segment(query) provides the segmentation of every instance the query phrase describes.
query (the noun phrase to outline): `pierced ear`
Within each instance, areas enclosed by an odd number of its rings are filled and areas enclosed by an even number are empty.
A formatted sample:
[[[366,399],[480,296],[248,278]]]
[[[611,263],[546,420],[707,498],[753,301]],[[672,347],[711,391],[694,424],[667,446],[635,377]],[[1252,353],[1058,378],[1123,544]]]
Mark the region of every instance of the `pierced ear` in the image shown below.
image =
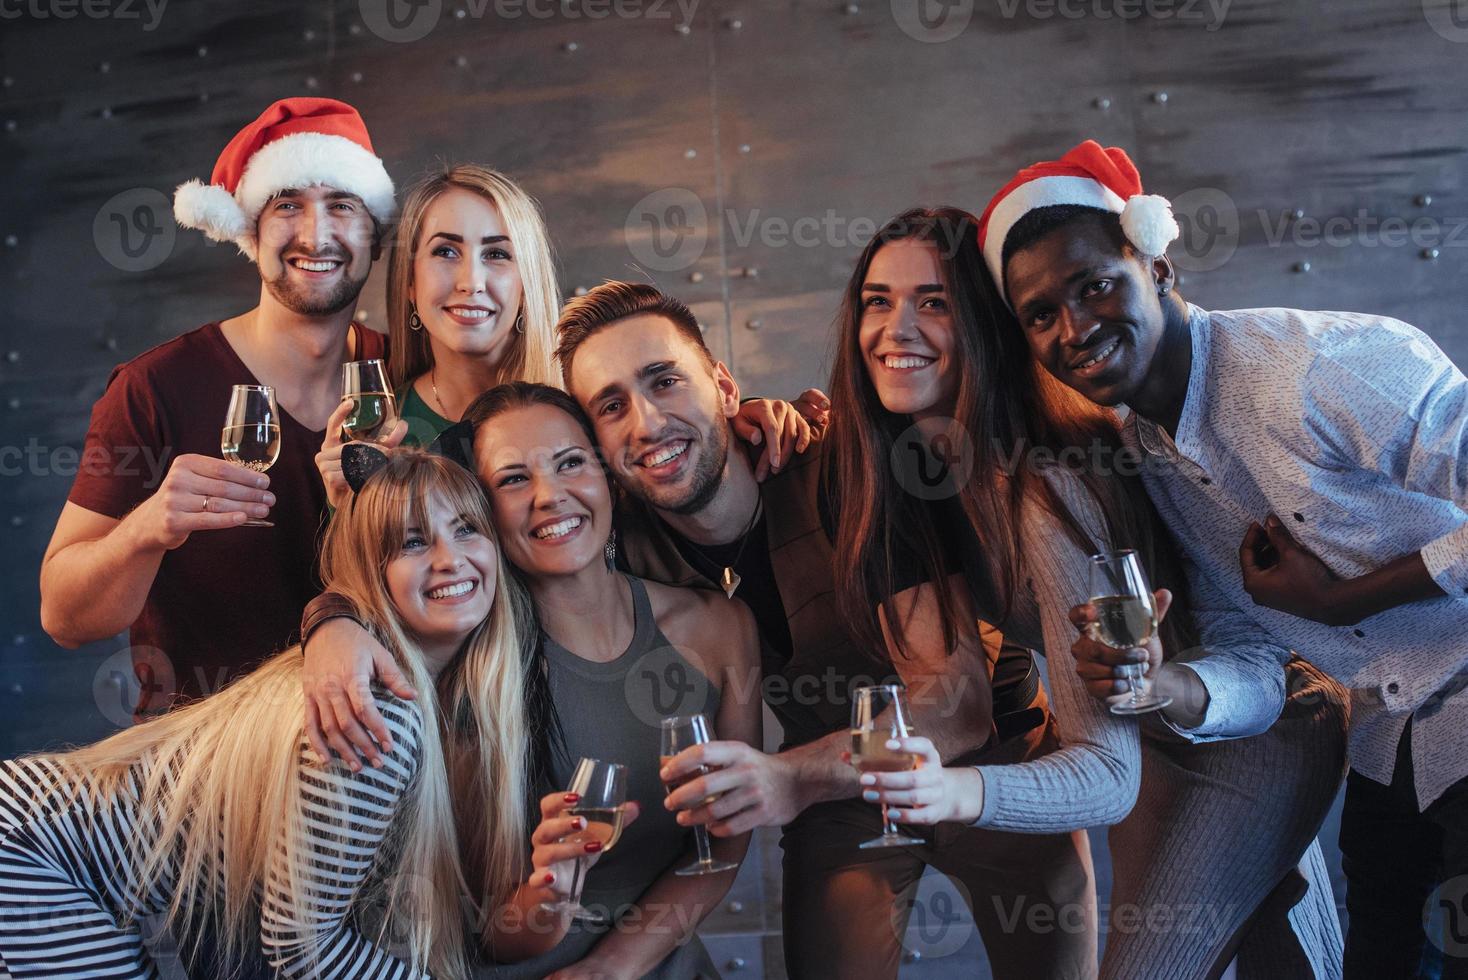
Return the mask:
[[[342,459],[343,474],[354,495],[358,493],[372,475],[387,465],[389,456],[376,446],[368,443],[353,442],[343,446]]]
[[[1176,271],[1170,259],[1164,254],[1153,259],[1151,266],[1152,273],[1159,295],[1165,296],[1176,285]]]

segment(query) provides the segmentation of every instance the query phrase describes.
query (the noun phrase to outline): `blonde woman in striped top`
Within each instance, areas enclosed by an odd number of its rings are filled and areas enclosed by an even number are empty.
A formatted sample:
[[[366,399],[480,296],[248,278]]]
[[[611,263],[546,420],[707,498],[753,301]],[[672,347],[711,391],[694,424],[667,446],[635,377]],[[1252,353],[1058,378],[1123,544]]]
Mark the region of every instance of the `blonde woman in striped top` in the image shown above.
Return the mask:
[[[472,474],[439,455],[397,450],[365,483],[328,532],[321,565],[328,586],[351,600],[419,692],[411,703],[377,688],[372,692],[392,734],[379,766],[353,771],[340,760],[322,764],[302,735],[301,652],[289,649],[219,694],[72,752],[0,763],[0,976],[155,978],[159,970],[141,941],[138,918],[159,913],[188,943],[204,929],[214,935],[227,963],[245,962],[257,948],[281,976],[342,978],[466,977],[464,891],[449,774],[484,808],[470,824],[483,839],[462,842],[482,880],[470,886],[484,900],[476,926],[490,927],[505,903],[527,908],[544,897],[545,867],[525,881],[527,727],[523,693],[527,597],[505,570],[482,492]]]

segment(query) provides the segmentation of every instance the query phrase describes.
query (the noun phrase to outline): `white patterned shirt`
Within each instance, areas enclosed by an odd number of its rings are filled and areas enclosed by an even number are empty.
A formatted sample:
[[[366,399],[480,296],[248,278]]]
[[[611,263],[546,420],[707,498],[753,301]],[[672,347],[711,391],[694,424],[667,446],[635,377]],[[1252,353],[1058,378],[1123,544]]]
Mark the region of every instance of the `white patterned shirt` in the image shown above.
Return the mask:
[[[1468,425],[1468,380],[1425,333],[1394,319],[1363,314],[1269,309],[1209,312],[1189,305],[1193,363],[1175,441],[1159,426],[1130,412],[1123,427],[1123,441],[1143,455],[1141,477],[1158,511],[1195,575],[1273,637],[1352,689],[1351,760],[1354,770],[1380,783],[1391,783],[1398,741],[1410,716],[1413,720],[1412,755],[1418,804],[1423,809],[1468,773]],[[1238,550],[1249,524],[1274,513],[1298,541],[1341,578],[1356,578],[1402,556],[1418,553],[1445,596],[1398,606],[1347,627],[1328,626],[1255,604],[1243,586]],[[1209,689],[1211,702],[1202,725],[1182,733],[1198,741],[1257,732],[1260,717],[1276,717],[1284,702],[1277,667],[1224,649],[1188,663]]]

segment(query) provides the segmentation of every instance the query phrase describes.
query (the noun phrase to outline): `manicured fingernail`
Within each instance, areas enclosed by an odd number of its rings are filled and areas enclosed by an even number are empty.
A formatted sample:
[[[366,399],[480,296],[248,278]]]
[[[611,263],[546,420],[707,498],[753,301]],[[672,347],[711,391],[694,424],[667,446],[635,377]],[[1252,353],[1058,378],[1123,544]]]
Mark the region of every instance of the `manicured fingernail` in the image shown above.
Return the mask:
[[[864,774],[859,779],[859,784],[866,786],[874,786],[876,782],[876,777],[871,774]]]
[[[878,799],[878,793],[874,790],[867,790],[862,793],[863,799],[869,802],[876,802]]]
[[[554,883],[555,877],[553,873],[548,873],[543,877],[544,884],[549,885]]]
[[[585,828],[585,819],[578,817],[573,820],[573,829],[577,830],[581,830]]]
[[[599,852],[603,846],[602,842],[598,841],[590,841],[583,846],[586,853],[590,854]]]
[[[563,798],[563,802],[570,804],[578,802],[580,798],[578,793],[566,793]]]

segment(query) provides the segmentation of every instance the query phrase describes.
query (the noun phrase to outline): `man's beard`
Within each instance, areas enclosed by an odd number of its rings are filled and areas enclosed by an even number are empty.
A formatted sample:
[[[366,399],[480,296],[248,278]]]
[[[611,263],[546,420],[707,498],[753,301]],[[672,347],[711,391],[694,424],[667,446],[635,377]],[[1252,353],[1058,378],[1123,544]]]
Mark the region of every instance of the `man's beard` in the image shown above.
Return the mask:
[[[721,419],[716,419],[710,430],[702,434],[701,442],[704,449],[693,473],[689,487],[680,500],[662,500],[638,483],[632,487],[633,492],[657,509],[681,515],[697,514],[709,504],[721,486],[729,449],[729,426]]]
[[[289,267],[283,263],[281,275],[275,279],[265,281],[266,287],[276,301],[297,315],[317,318],[332,316],[354,305],[366,283],[366,276],[359,280],[352,280],[345,274],[326,294],[320,294],[292,282],[289,278]]]

